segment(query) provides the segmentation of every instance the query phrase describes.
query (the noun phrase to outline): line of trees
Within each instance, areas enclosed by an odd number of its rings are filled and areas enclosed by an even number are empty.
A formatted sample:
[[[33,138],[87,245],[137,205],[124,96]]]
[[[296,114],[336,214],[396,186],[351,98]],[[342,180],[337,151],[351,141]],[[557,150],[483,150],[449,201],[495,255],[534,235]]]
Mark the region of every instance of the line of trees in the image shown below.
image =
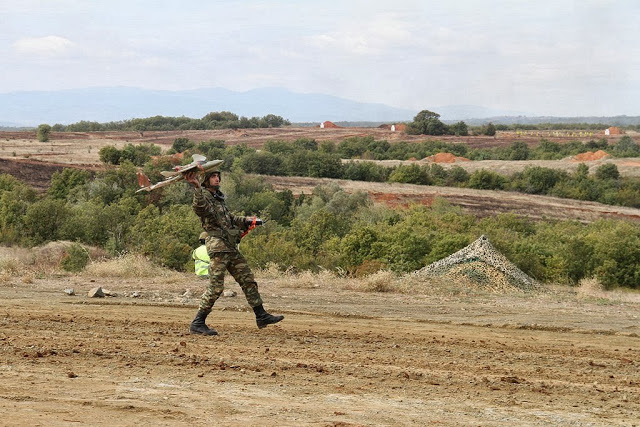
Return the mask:
[[[253,117],[249,118],[226,111],[220,112],[211,112],[199,119],[190,118],[185,116],[175,117],[156,116],[147,118],[139,118],[128,120],[103,123],[88,121],[82,121],[68,125],[56,124],[51,127],[52,131],[63,132],[85,132],[108,131],[135,131],[139,132],[150,131],[197,130],[256,128],[275,128],[290,125],[289,121],[277,115],[269,114],[262,117]]]

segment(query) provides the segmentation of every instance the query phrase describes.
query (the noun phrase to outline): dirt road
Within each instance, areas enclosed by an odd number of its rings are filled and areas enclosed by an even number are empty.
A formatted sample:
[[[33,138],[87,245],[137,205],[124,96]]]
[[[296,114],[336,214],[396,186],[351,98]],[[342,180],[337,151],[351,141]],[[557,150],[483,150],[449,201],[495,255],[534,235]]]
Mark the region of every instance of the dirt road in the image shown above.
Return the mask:
[[[294,283],[260,280],[267,308],[287,316],[281,324],[258,331],[242,296],[220,299],[208,322],[221,333],[217,338],[188,335],[186,326],[195,313],[200,284],[186,278],[174,282],[92,279],[80,276],[27,280],[10,279],[0,284],[0,425],[280,425],[284,426],[525,425],[537,426],[560,425],[640,425],[640,303],[576,297],[575,293],[551,294],[409,296],[405,294],[359,292],[318,287],[296,288]],[[100,285],[121,295],[105,299],[89,299],[86,290]],[[67,296],[62,290],[74,286],[78,296]],[[126,297],[134,290],[140,290],[140,298]],[[186,286],[195,291],[183,297]],[[240,291],[233,281],[228,288]]]

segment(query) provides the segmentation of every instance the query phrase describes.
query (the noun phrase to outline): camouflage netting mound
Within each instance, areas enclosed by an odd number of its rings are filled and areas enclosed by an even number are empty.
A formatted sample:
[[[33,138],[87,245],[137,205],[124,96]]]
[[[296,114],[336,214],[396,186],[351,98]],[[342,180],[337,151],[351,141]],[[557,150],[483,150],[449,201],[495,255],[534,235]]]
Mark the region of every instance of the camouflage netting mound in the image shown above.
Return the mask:
[[[538,283],[508,260],[505,256],[495,249],[486,236],[482,235],[481,237],[466,247],[445,258],[435,262],[421,269],[416,273],[430,277],[444,277],[464,283],[470,283],[487,290],[499,291],[516,288],[523,290],[532,290],[539,287]]]

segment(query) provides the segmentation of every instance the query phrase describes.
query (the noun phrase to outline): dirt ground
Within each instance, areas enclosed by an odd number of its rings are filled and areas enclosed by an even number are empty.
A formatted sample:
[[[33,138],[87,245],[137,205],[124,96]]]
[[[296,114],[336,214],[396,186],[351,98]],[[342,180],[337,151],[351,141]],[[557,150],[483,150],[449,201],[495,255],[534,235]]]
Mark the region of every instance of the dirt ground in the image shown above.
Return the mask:
[[[629,426],[640,425],[640,294],[579,293],[575,288],[540,292],[489,293],[433,290],[418,278],[405,277],[408,287],[419,289],[418,295],[354,291],[322,282],[302,283],[302,279],[257,275],[267,310],[286,315],[282,323],[258,331],[238,286],[232,280],[226,287],[239,292],[239,296],[220,298],[207,322],[221,333],[216,337],[191,336],[187,331],[204,284],[187,274],[133,279],[104,278],[83,274],[39,278],[12,276],[0,281],[0,417],[2,425],[139,425],[403,426],[408,425]],[[88,299],[88,290],[99,285],[119,296]],[[67,288],[74,288],[76,296],[65,295]]]

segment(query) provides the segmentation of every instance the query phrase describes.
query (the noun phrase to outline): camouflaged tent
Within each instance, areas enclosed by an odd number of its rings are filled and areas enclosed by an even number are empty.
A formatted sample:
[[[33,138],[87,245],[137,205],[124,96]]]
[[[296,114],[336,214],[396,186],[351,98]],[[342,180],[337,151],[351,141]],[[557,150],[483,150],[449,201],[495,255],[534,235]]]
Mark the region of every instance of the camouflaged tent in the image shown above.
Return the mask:
[[[494,290],[498,290],[515,287],[524,290],[531,290],[536,288],[540,285],[532,278],[518,268],[503,255],[495,249],[486,236],[482,236],[466,247],[445,258],[435,262],[418,271],[418,274],[433,277],[443,277],[454,280],[472,283],[480,287]]]

